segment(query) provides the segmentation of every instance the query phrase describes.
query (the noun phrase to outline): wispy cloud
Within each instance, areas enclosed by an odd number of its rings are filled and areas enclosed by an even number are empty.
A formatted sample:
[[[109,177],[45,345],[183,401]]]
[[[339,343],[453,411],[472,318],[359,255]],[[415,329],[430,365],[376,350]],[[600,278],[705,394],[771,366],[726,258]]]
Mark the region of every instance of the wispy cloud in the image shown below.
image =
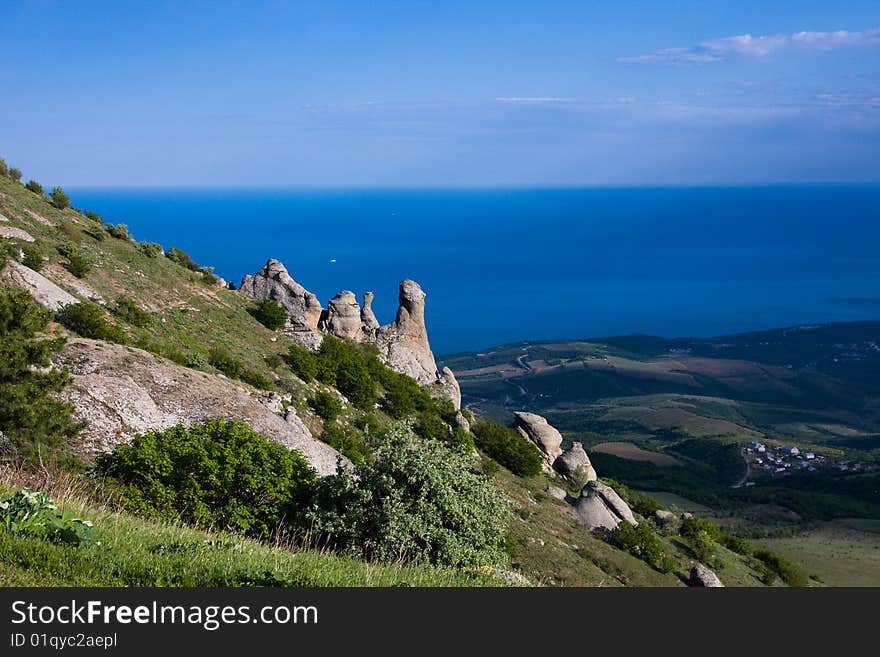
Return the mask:
[[[694,64],[706,64],[725,60],[735,56],[757,58],[762,58],[785,49],[798,48],[817,51],[827,51],[845,47],[868,46],[880,46],[880,28],[861,31],[803,31],[787,35],[755,35],[747,34],[706,40],[690,47],[669,48],[656,50],[645,54],[618,58],[620,62],[630,64],[666,64],[671,65]]]
[[[551,97],[503,97],[501,98],[496,98],[494,102],[510,104],[550,104],[571,102],[573,100],[569,98]]]

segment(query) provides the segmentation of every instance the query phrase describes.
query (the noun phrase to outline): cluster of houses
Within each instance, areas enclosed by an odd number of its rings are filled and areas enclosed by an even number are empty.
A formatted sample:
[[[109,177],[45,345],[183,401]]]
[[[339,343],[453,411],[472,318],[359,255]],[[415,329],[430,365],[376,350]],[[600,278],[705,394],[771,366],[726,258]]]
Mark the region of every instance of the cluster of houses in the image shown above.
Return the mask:
[[[791,445],[769,447],[757,441],[752,441],[745,447],[745,454],[751,468],[776,476],[784,475],[796,470],[816,471],[817,467],[825,464],[826,457],[812,452],[802,452],[797,446]]]

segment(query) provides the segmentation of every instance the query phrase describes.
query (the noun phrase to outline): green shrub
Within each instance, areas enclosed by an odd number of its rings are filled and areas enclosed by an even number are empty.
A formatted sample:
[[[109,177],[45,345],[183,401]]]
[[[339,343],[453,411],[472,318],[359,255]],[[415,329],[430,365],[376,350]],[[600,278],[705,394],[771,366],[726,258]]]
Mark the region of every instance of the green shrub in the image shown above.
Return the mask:
[[[21,249],[24,255],[22,262],[26,267],[38,272],[42,269],[44,263],[41,251],[34,244],[26,243],[21,246]]]
[[[119,297],[116,302],[113,308],[113,314],[132,325],[141,328],[146,327],[150,323],[152,318],[150,314],[139,307],[132,299],[125,297]]]
[[[258,321],[267,328],[274,331],[283,327],[287,320],[287,311],[277,301],[270,299],[263,299],[254,307],[247,310]]]
[[[87,218],[93,221],[102,225],[104,221],[101,215],[92,211],[86,211],[82,214]]]
[[[129,338],[123,330],[107,321],[104,312],[98,305],[91,302],[80,302],[65,306],[57,313],[56,320],[70,330],[83,337],[92,339],[103,340],[120,344],[128,344]]]
[[[319,391],[309,401],[309,405],[315,412],[320,417],[327,423],[331,423],[335,422],[342,410],[341,402],[331,393],[324,391]]]
[[[22,172],[18,168],[12,167],[8,171],[8,175],[13,181],[20,182],[22,176]]]
[[[117,484],[123,506],[130,512],[155,518],[178,519],[198,526],[232,530],[263,538],[272,538],[285,518],[294,514],[315,478],[315,474],[302,454],[271,441],[249,428],[244,422],[214,419],[185,429],[182,425],[137,436],[129,444],[120,444],[112,452],[100,455],[96,461],[96,471]]]
[[[542,461],[541,452],[529,441],[510,428],[493,422],[485,421],[479,421],[473,428],[476,446],[485,452],[493,459],[518,476],[528,477],[537,475],[541,471]]]
[[[780,577],[787,585],[801,587],[809,585],[809,579],[806,572],[802,567],[778,553],[764,549],[759,549],[754,552],[754,558],[760,561],[771,571]]]
[[[25,185],[26,189],[34,193],[42,196],[44,191],[41,185],[37,182],[33,180],[29,180]]]
[[[204,267],[199,270],[202,275],[201,280],[202,283],[209,287],[218,287],[220,279],[214,272],[212,267]]]
[[[54,207],[60,210],[63,210],[69,207],[70,203],[70,199],[61,186],[57,186],[52,188],[51,197],[51,201]]]
[[[65,266],[70,273],[78,278],[82,278],[89,274],[92,266],[92,260],[85,254],[77,248],[71,245],[63,245],[58,249],[67,259]]]
[[[264,357],[264,361],[269,368],[274,369],[281,367],[285,364],[285,362],[282,356],[276,353],[272,353]]]
[[[106,225],[106,230],[112,237],[123,240],[133,240],[132,236],[129,234],[127,225],[123,223],[112,224],[111,222]]]
[[[292,370],[299,378],[308,383],[314,380],[318,373],[318,362],[317,357],[304,347],[295,344],[290,346],[288,357],[288,362]]]
[[[709,520],[696,517],[693,517],[683,520],[679,532],[683,537],[692,538],[703,531],[712,541],[718,541],[721,536],[721,531],[716,525]]]
[[[220,371],[230,378],[238,379],[256,388],[263,390],[269,390],[273,388],[272,383],[268,378],[257,372],[247,368],[234,358],[223,347],[213,347],[209,353],[208,363],[212,366]]]
[[[665,573],[671,572],[676,565],[670,556],[666,554],[660,541],[653,530],[650,522],[641,522],[636,527],[623,520],[610,534],[610,541],[621,549],[644,561],[659,571]]]
[[[340,340],[331,336],[325,336],[317,355],[318,363],[317,379],[335,387],[356,407],[365,410],[372,408],[377,400],[376,386],[365,361],[364,352],[358,345]]]
[[[755,547],[748,539],[726,533],[722,533],[717,541],[728,549],[736,553],[746,556],[752,556],[755,551]]]
[[[337,450],[348,458],[355,464],[363,464],[370,457],[371,451],[362,433],[350,425],[327,424],[321,436],[321,440]]]
[[[92,544],[100,544],[100,535],[94,527],[92,522],[78,518],[68,511],[59,513],[55,504],[49,496],[42,492],[23,489],[4,497],[0,497],[0,528],[9,533],[38,535],[54,542],[71,545]]]
[[[457,451],[468,454],[472,453],[475,449],[475,446],[472,434],[461,427],[454,427],[452,430],[447,442],[451,448]]]
[[[427,440],[436,440],[442,442],[448,442],[450,432],[450,428],[436,412],[428,411],[422,411],[417,417],[414,427],[414,432],[419,436]]]
[[[161,244],[149,242],[139,242],[137,246],[138,250],[146,256],[150,258],[155,258],[162,254],[163,250]]]
[[[640,493],[630,492],[628,502],[632,510],[646,518],[653,516],[655,511],[664,509],[664,507],[654,499],[646,495]]]
[[[198,272],[201,268],[199,265],[195,263],[187,253],[177,248],[171,247],[166,252],[166,257],[173,262],[191,271]]]
[[[317,481],[309,506],[297,517],[299,528],[310,531],[324,546],[369,560],[404,562],[420,561],[459,567],[491,565],[505,563],[504,539],[510,515],[505,497],[482,476],[472,471],[469,457],[454,452],[438,442],[417,439],[407,426],[398,424],[389,431],[376,437],[373,460],[358,465],[353,473],[340,467],[337,474]]]
[[[395,377],[388,377],[382,384],[385,391],[383,402],[383,408],[387,414],[396,419],[403,419],[415,413],[417,409],[417,400],[420,395],[421,391],[416,381],[410,377],[403,375]]]
[[[3,158],[0,158],[0,176],[7,176],[9,171],[8,168],[7,164]]]
[[[36,304],[27,292],[0,288],[0,436],[0,455],[4,460],[30,468],[42,461],[73,465],[76,460],[70,454],[69,447],[84,425],[71,419],[72,406],[55,398],[72,380],[67,370],[48,368],[51,355],[60,351],[64,344],[64,339],[47,339],[39,335],[46,330],[52,317],[50,312]]]

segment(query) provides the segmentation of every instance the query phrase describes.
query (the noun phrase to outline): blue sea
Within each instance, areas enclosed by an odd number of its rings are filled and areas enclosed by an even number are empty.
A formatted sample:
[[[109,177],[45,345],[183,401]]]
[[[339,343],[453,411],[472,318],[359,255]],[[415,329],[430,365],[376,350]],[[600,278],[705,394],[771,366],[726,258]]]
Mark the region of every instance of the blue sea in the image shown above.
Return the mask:
[[[238,283],[243,275],[256,271],[271,257],[283,261],[295,279],[318,295],[324,305],[338,290],[375,291],[374,309],[381,323],[392,320],[397,308],[397,282],[406,276],[419,282],[428,294],[426,312],[432,348],[438,355],[523,340],[579,338],[638,333],[666,336],[707,336],[808,323],[880,318],[880,185],[856,186],[771,186],[747,187],[436,190],[359,190],[154,188],[82,188],[69,190],[75,206],[101,213],[107,221],[126,223],[136,238],[185,249],[200,264],[214,266],[219,275]]]

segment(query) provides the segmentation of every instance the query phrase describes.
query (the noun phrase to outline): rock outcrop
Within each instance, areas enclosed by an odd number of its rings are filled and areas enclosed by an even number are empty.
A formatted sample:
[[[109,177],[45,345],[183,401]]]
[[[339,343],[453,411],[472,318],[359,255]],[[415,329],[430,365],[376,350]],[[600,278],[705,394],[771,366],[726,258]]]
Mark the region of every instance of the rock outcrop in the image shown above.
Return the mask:
[[[79,300],[41,274],[17,262],[10,260],[0,275],[0,280],[15,287],[28,291],[33,297],[36,302],[53,311],[57,311],[64,306],[78,302]]]
[[[271,410],[272,405],[254,397],[242,386],[224,377],[182,367],[135,348],[78,338],[69,341],[64,350],[52,358],[56,366],[67,366],[75,381],[59,395],[74,405],[74,418],[89,422],[81,436],[83,440],[80,451],[87,456],[112,449],[116,444],[130,440],[135,435],[149,430],[162,429],[181,423],[187,425],[215,417],[243,420],[256,431],[285,446],[299,450],[320,475],[334,474],[338,458],[344,463],[350,463],[331,447],[313,438],[307,428],[289,407],[284,418]]]
[[[552,465],[562,453],[561,445],[563,438],[559,431],[549,424],[545,418],[533,413],[519,411],[514,413],[515,417],[514,427],[519,434],[532,442],[540,449],[544,456],[544,470],[552,473]]]
[[[581,491],[579,498],[574,501],[573,505],[575,514],[584,526],[591,530],[600,529],[612,530],[618,526],[623,520],[635,526],[638,524],[631,510],[627,505],[612,488],[598,481],[591,481],[586,484]]]
[[[323,309],[317,297],[294,280],[282,263],[271,258],[262,269],[252,275],[245,276],[239,289],[242,293],[256,300],[269,299],[275,300],[288,311],[288,319],[284,331],[300,344],[313,349],[320,345],[321,336],[317,329],[322,316]]]
[[[458,409],[461,403],[460,387],[452,371],[446,368],[439,372],[428,341],[424,311],[426,294],[416,282],[406,279],[400,282],[398,311],[394,321],[384,326],[380,325],[372,309],[373,292],[365,292],[361,307],[352,291],[344,290],[329,301],[325,311],[316,296],[297,283],[279,261],[270,259],[262,269],[252,275],[245,276],[240,287],[241,293],[256,300],[275,299],[288,311],[289,319],[283,330],[299,344],[311,349],[318,349],[325,334],[345,339],[368,342],[375,344],[383,361],[391,368],[414,378],[420,385],[428,386],[432,395],[449,397]]]
[[[0,226],[0,237],[11,239],[18,239],[27,242],[35,242],[35,238],[24,230],[13,226]]]
[[[566,477],[573,480],[580,480],[585,482],[596,481],[598,477],[581,443],[576,442],[569,449],[562,452],[553,463],[553,467],[557,472]]]
[[[698,563],[690,570],[689,586],[696,587],[709,587],[713,588],[720,587],[724,587],[724,585],[715,573],[704,565]]]

